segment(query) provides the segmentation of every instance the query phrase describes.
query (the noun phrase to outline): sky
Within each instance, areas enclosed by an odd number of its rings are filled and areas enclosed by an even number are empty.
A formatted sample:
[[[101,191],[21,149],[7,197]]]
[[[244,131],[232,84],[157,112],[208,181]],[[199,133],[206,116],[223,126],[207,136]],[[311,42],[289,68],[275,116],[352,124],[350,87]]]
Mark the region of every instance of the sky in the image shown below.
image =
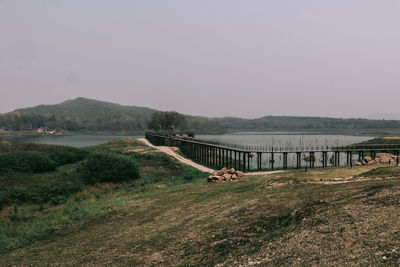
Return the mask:
[[[0,0],[0,114],[19,108],[44,104],[54,104],[81,96],[125,105],[144,106],[162,110],[174,110],[182,113],[215,117],[230,116],[254,118],[270,115],[320,116],[339,117],[361,117],[368,114],[399,113],[400,91],[400,0],[240,0],[157,0],[34,0]]]

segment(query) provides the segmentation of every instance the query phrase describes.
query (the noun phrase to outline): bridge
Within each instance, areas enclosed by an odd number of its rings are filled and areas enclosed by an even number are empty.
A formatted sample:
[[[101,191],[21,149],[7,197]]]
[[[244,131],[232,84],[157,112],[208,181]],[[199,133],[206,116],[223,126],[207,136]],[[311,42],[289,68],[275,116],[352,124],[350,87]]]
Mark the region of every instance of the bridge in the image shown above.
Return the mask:
[[[290,147],[258,146],[246,146],[227,144],[214,144],[191,138],[185,138],[173,136],[169,136],[151,132],[145,132],[145,138],[154,145],[159,146],[177,146],[184,155],[204,165],[217,168],[227,167],[243,171],[255,171],[296,168],[311,168],[335,166],[351,166],[357,161],[362,161],[366,155],[375,158],[377,153],[389,153],[396,156],[396,164],[399,164],[400,145],[366,145],[332,146]]]

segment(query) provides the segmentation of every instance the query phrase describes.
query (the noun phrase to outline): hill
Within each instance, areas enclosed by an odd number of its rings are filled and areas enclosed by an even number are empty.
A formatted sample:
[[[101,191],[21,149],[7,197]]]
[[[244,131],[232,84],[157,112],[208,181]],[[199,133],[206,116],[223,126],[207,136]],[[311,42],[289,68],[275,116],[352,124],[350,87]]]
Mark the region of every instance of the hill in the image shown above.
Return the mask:
[[[68,131],[97,133],[106,132],[122,133],[143,132],[152,113],[158,110],[143,107],[127,106],[79,97],[73,100],[69,100],[55,105],[40,105],[35,107],[20,109],[0,115],[0,129],[12,131],[31,131],[43,127]],[[200,133],[218,133],[244,131],[307,131],[353,133],[358,133],[395,132],[400,130],[400,121],[396,120],[345,119],[339,118],[282,116],[270,116],[254,119],[247,119],[231,117],[213,118],[186,115],[189,129]]]
[[[80,97],[76,99],[67,101],[54,105],[40,105],[35,107],[15,110],[15,111],[1,115],[0,120],[0,127],[13,131],[32,130],[43,127],[73,131],[89,131],[93,132],[100,131],[132,131],[145,129],[148,119],[152,113],[156,111],[149,108],[130,106],[124,106],[117,104],[89,99]]]

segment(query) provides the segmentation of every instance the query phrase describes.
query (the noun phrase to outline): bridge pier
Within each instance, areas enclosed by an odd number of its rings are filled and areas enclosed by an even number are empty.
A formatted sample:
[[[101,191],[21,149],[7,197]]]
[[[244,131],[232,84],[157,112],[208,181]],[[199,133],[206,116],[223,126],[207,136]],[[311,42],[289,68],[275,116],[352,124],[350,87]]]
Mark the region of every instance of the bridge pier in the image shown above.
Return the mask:
[[[399,165],[399,159],[400,161],[399,156],[399,151],[397,151],[396,154],[396,164]]]
[[[301,168],[301,152],[296,152],[296,157],[297,161],[296,164],[296,168],[299,169]]]
[[[289,153],[285,152],[283,154],[283,167],[284,169],[288,169],[288,154]]]

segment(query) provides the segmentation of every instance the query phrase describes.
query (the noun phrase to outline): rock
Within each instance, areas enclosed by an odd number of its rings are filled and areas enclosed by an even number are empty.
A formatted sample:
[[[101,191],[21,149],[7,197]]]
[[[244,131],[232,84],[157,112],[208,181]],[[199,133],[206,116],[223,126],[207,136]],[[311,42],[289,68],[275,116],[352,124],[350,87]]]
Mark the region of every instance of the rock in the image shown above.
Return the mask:
[[[216,176],[212,175],[208,177],[207,180],[208,182],[219,181],[219,179],[220,181],[219,176]]]
[[[243,172],[239,171],[236,171],[236,175],[240,178],[245,176]]]
[[[386,261],[388,259],[386,258],[388,257],[384,256],[382,257],[383,261]]]
[[[371,160],[370,162],[369,160],[367,164],[370,165],[376,164],[376,161],[375,160]]]
[[[245,176],[246,175],[242,172],[240,171],[236,171],[233,167],[229,170],[225,167],[220,170],[213,171],[212,175],[209,176],[207,180],[209,182],[231,181],[236,181],[240,178]]]
[[[3,145],[11,145],[11,143],[5,140],[1,140],[0,144],[1,143]]]
[[[378,162],[385,163],[390,163],[388,162],[392,160],[392,155],[387,153],[377,153],[375,160]]]
[[[232,176],[231,174],[227,173],[223,175],[225,181],[230,181]]]
[[[360,166],[364,164],[360,161],[359,160],[356,164],[356,166]]]
[[[369,156],[365,156],[364,159],[364,161],[368,163],[369,162],[373,160],[373,158]]]

